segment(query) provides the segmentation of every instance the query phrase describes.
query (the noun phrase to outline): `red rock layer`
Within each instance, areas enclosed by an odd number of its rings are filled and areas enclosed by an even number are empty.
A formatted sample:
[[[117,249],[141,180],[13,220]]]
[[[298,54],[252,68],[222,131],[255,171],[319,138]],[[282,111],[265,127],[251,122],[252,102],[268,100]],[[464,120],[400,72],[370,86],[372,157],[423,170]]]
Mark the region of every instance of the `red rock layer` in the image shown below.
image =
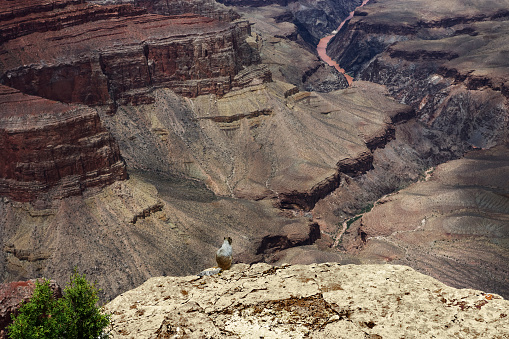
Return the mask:
[[[222,3],[229,6],[247,6],[258,7],[267,6],[275,4],[276,5],[287,6],[291,3],[296,1],[294,0],[219,0],[218,2]]]
[[[97,6],[79,5],[84,1],[76,0],[64,0],[56,1],[40,0],[38,1],[21,1],[13,3],[9,1],[0,4],[0,42],[4,42],[22,36],[37,32],[43,32],[59,30],[68,27],[76,26],[87,22],[105,20],[121,16],[125,17],[145,14],[146,10],[142,8],[137,8],[130,5],[106,6]]]
[[[90,108],[64,104],[49,100],[23,94],[16,90],[5,86],[0,86],[0,196],[6,196],[18,201],[31,201],[43,197],[58,198],[79,194],[88,187],[102,187],[115,181],[127,177],[125,165],[120,155],[118,145],[102,125],[96,111]]]
[[[20,14],[0,24],[0,32],[4,42],[0,56],[0,76],[3,83],[25,93],[69,103],[73,102],[94,105],[147,102],[146,93],[154,86],[170,87],[177,93],[192,97],[202,94],[216,93],[220,95],[231,89],[233,78],[245,64],[250,64],[252,59],[246,52],[244,39],[251,32],[248,22],[227,23],[201,16],[191,14],[173,17],[149,14],[129,5],[99,6],[66,3],[64,9],[42,5],[47,2],[40,0],[30,3],[15,12]],[[0,8],[5,13],[8,9]]]

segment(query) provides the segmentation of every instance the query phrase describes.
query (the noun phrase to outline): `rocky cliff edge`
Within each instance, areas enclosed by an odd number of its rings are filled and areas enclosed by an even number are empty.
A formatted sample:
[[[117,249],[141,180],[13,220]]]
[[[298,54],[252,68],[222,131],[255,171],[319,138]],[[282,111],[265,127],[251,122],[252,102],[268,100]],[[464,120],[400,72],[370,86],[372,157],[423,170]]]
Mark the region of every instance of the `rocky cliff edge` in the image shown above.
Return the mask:
[[[121,338],[333,338],[506,338],[509,334],[509,302],[498,295],[469,289],[455,289],[405,266],[389,265],[341,265],[334,263],[272,267],[266,264],[245,265],[240,263],[218,276],[159,277],[150,279],[139,287],[121,295],[105,306],[106,311],[112,313],[112,338]]]

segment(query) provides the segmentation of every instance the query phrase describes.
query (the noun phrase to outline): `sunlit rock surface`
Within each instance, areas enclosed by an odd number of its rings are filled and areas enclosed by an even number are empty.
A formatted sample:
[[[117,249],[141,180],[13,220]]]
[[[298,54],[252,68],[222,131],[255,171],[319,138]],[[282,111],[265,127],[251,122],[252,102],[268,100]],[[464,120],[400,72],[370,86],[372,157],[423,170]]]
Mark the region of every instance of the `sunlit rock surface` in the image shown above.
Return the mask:
[[[497,295],[469,289],[459,290],[447,286],[406,266],[382,265],[345,265],[326,263],[323,264],[273,267],[266,264],[247,265],[238,264],[218,276],[157,277],[149,280],[139,287],[121,295],[105,306],[105,310],[112,313],[112,338],[168,338],[181,336],[191,338],[211,337],[218,338],[390,338],[397,337],[430,338],[470,337],[483,338],[503,338],[509,335],[509,302]]]

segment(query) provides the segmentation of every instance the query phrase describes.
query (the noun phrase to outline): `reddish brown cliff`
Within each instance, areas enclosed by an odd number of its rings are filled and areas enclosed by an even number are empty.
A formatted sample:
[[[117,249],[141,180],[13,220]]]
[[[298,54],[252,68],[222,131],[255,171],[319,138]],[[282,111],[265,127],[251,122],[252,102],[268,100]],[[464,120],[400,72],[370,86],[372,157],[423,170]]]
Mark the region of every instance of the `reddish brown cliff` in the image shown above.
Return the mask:
[[[0,86],[0,160],[0,196],[6,196],[18,201],[30,201],[48,196],[54,199],[79,194],[88,187],[102,187],[115,181],[127,177],[125,166],[116,143],[102,125],[96,111],[90,108],[64,104],[49,100],[23,94],[17,90],[4,86]]]
[[[192,14],[170,17],[146,13],[144,9],[139,9],[129,5],[102,6],[64,2],[50,6],[43,0],[18,5],[14,5],[10,15],[7,5],[1,8],[5,18],[0,27],[3,44],[0,60],[0,78],[3,83],[26,93],[64,102],[97,105],[146,102],[151,100],[145,96],[154,86],[170,87],[177,93],[192,97],[202,94],[214,93],[221,95],[230,90],[235,76],[243,67],[256,61],[256,57],[244,41],[251,29],[247,22],[228,23]]]
[[[84,1],[76,0],[63,0],[55,1],[40,0],[36,1],[22,1],[14,2],[8,1],[0,4],[0,43],[22,36],[37,32],[55,31],[89,22],[112,19],[113,18],[133,16],[144,14],[146,10],[142,8],[137,8],[130,5],[106,6],[99,6],[79,5]]]

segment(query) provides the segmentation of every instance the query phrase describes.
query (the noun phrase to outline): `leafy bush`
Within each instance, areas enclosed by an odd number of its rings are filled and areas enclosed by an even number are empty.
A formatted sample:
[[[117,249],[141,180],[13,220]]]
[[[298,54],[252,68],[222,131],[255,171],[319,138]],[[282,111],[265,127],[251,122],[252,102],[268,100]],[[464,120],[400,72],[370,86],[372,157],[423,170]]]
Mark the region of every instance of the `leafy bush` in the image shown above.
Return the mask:
[[[361,215],[358,215],[349,219],[348,220],[346,224],[346,229],[347,229],[357,220],[362,217],[362,213]]]
[[[47,280],[40,284],[37,280],[34,292],[29,302],[23,304],[20,309],[17,317],[13,317],[14,323],[8,327],[9,336],[14,339],[21,338],[59,338],[55,334],[59,332],[58,320],[54,317],[55,313],[55,302],[53,298],[52,291],[49,286],[49,281]]]
[[[109,325],[110,319],[109,315],[102,314],[97,304],[98,300],[98,290],[94,284],[90,284],[86,279],[85,275],[80,275],[75,269],[69,283],[64,290],[64,296],[58,300],[54,299],[47,279],[42,283],[37,282],[32,298],[21,306],[18,316],[13,317],[13,323],[8,328],[9,338],[14,339],[60,339],[64,338],[81,339],[94,339],[101,336],[104,328]]]

